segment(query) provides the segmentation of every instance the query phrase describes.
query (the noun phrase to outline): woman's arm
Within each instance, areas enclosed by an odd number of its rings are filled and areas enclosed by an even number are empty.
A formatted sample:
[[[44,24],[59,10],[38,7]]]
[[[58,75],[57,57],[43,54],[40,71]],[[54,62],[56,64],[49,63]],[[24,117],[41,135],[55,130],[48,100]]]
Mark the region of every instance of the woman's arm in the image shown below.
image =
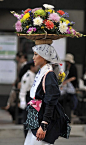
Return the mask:
[[[63,82],[62,85],[64,85],[72,81],[76,80],[76,77],[72,77],[68,79]]]

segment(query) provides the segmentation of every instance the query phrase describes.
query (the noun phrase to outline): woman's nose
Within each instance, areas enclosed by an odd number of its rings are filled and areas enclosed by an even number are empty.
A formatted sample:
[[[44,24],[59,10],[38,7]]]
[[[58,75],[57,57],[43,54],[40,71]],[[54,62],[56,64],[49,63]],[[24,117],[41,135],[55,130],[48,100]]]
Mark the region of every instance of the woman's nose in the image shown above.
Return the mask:
[[[34,57],[33,55],[33,59],[34,61]]]

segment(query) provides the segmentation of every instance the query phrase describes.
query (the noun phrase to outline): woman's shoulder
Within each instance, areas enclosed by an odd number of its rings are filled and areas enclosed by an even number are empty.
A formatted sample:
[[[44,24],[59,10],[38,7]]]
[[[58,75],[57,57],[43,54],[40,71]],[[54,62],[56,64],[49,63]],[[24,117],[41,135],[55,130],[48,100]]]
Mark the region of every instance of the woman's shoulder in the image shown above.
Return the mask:
[[[55,75],[54,71],[51,71],[47,73],[45,80],[45,82],[51,82],[49,83],[58,82],[56,74]]]
[[[54,71],[51,71],[47,73],[46,77],[56,77],[56,75]]]

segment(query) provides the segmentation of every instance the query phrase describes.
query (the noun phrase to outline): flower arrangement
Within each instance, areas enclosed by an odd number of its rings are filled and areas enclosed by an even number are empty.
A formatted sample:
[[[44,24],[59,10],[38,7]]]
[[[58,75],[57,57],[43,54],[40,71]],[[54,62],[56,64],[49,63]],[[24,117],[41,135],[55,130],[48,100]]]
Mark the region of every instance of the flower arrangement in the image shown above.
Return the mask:
[[[17,18],[17,22],[15,24],[15,29],[17,33],[30,35],[33,34],[55,34],[59,35],[59,34],[71,36],[69,37],[82,37],[82,34],[81,34],[74,29],[73,28],[74,22],[70,22],[67,18],[69,17],[68,13],[61,10],[59,10],[55,12],[54,7],[54,6],[46,4],[44,4],[42,8],[37,8],[31,9],[29,8],[24,11],[23,10],[21,14],[16,13],[15,11],[11,11],[12,14]]]
[[[58,75],[58,85],[61,85],[64,80],[65,80],[66,74],[63,70],[61,70]]]

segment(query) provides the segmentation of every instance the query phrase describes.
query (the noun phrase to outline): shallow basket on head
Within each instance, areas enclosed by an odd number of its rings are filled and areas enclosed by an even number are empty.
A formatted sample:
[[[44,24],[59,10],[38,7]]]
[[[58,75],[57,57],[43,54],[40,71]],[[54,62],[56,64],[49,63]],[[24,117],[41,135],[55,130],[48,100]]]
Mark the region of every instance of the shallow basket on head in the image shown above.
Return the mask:
[[[58,34],[46,34],[48,35],[42,34],[30,34],[32,35],[24,34],[19,34],[18,32],[18,36],[22,36],[28,39],[35,41],[36,46],[37,45],[44,44],[52,44],[53,40],[55,40],[66,37],[75,37],[73,35],[65,34],[61,35],[63,34],[56,35]]]

